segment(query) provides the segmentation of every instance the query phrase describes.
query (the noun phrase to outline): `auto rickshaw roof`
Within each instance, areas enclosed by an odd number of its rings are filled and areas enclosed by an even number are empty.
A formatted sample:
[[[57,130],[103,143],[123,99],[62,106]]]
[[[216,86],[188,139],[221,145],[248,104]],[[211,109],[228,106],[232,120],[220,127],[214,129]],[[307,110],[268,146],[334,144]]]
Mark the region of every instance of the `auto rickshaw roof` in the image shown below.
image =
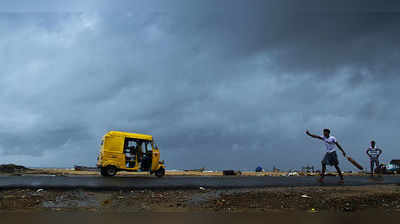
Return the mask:
[[[132,133],[117,131],[110,131],[104,136],[121,136],[131,138],[145,140],[152,141],[153,139],[154,138],[150,135],[140,134],[136,133]]]

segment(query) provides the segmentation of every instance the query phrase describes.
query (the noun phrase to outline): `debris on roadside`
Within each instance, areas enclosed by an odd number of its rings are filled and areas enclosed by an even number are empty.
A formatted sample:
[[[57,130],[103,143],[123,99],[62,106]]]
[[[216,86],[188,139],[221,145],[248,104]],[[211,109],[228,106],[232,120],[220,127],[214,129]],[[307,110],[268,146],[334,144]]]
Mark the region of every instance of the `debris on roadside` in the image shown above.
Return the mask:
[[[350,202],[346,202],[344,207],[343,210],[343,211],[347,212],[351,212],[353,209]]]
[[[299,173],[295,171],[291,171],[293,172],[288,172],[287,176],[299,176]]]
[[[75,165],[74,168],[75,171],[98,171],[98,168],[96,167],[91,167],[83,166]]]
[[[312,198],[312,197],[305,194],[301,195],[302,198]]]
[[[315,213],[319,211],[314,208],[311,208],[310,211],[311,213]]]
[[[240,175],[242,174],[241,171],[227,170],[223,170],[223,176],[229,176]]]

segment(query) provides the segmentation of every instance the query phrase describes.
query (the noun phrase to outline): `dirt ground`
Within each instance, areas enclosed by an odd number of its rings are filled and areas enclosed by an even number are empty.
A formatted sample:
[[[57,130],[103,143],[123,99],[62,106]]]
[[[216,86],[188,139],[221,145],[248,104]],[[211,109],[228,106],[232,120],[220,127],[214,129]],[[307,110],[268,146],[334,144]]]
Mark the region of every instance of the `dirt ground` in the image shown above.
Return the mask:
[[[24,189],[4,190],[0,191],[0,212],[15,211],[67,211],[116,212],[197,212],[226,213],[241,213],[245,212],[268,213],[302,212],[313,213],[325,212],[344,213],[365,211],[372,209],[392,213],[400,213],[400,185],[377,185],[375,186],[349,187],[340,186],[336,187],[307,187],[273,188],[229,190],[212,190],[214,189],[153,191],[147,190],[109,191],[66,190]]]

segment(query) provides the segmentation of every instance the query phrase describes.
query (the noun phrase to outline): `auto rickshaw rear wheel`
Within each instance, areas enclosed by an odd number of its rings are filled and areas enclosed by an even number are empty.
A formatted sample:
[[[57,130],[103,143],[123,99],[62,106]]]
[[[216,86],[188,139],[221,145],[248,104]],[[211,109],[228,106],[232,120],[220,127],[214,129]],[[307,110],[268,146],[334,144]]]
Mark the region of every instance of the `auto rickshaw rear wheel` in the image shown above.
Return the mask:
[[[107,177],[114,176],[115,176],[117,172],[117,168],[114,166],[106,166],[108,167],[101,168],[101,173],[102,175]]]
[[[160,168],[156,171],[155,170],[155,175],[160,178],[161,176],[162,178],[165,174],[165,169],[162,167]]]

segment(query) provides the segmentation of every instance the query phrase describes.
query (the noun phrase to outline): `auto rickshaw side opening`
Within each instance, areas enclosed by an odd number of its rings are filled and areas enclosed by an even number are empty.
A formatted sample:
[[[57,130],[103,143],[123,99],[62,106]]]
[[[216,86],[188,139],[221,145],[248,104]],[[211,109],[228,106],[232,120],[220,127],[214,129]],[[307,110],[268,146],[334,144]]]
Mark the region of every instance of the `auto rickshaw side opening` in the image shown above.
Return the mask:
[[[151,174],[155,173],[156,176],[161,177],[165,175],[165,165],[160,159],[160,155],[158,147],[154,142],[152,136],[148,135],[139,134],[123,132],[117,132],[113,131],[106,134],[102,139],[101,143],[100,156],[99,154],[97,165],[100,169],[103,176],[114,176],[117,172],[122,170],[127,171],[147,171]]]

